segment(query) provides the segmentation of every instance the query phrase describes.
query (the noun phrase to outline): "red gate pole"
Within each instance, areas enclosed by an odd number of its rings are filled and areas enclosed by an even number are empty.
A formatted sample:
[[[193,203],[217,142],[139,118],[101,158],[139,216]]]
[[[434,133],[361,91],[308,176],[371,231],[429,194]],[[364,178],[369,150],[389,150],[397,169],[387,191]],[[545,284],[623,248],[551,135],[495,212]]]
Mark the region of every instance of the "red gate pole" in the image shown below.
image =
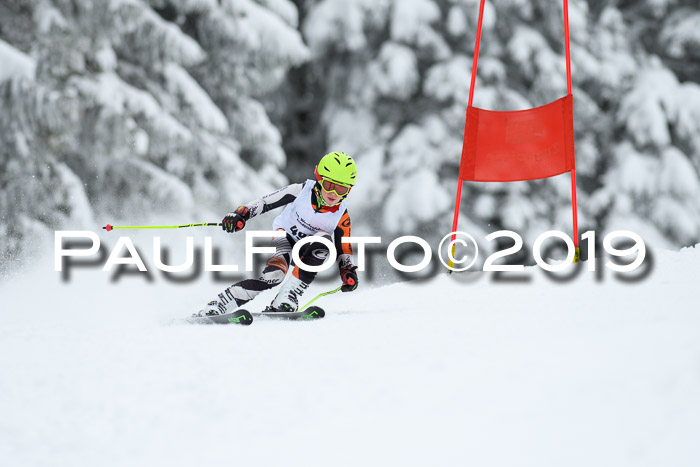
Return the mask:
[[[480,5],[474,53],[471,74],[471,80],[469,92],[468,107],[472,107],[477,68],[481,34],[482,30],[482,23],[484,10],[485,0],[481,0]],[[456,198],[455,209],[453,221],[452,232],[456,232],[457,230],[459,213],[463,183],[461,178],[462,160],[460,166],[460,173],[458,176],[458,184]],[[452,249],[452,257],[454,257],[456,247],[453,244]],[[456,234],[452,233],[451,240],[452,241],[456,240]],[[453,262],[449,260],[448,264],[450,268],[454,266]]]
[[[572,96],[572,85],[571,68],[570,49],[569,28],[568,5],[568,0],[563,0],[564,27],[565,37],[566,70],[567,76],[567,94]],[[576,187],[576,178],[575,164],[571,171],[572,199],[573,225],[573,238],[575,249],[574,263],[579,262],[580,257],[580,253],[578,233],[577,212]]]

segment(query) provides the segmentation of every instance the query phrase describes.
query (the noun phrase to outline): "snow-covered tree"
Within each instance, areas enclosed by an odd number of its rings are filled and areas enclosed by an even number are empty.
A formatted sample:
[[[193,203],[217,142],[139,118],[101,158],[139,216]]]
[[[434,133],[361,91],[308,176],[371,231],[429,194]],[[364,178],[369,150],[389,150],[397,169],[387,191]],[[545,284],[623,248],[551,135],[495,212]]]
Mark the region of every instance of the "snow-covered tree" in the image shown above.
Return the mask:
[[[44,238],[54,229],[96,228],[95,216],[133,220],[158,213],[188,213],[193,216],[200,209],[214,209],[220,213],[287,180],[281,169],[285,163],[280,134],[271,123],[260,99],[282,82],[288,69],[308,59],[309,53],[298,32],[296,7],[288,0],[183,0],[89,0],[78,2],[63,0],[11,0],[0,5],[0,154],[0,251],[4,270],[33,247],[32,239]]]
[[[95,227],[95,217],[139,219],[168,211],[190,213],[205,208],[220,211],[287,181],[301,179],[324,151],[341,149],[357,157],[360,172],[352,203],[355,230],[391,235],[409,232],[434,239],[450,230],[480,0],[31,0],[6,0],[0,4],[0,245],[3,270],[55,229]],[[580,231],[592,228],[602,232],[620,228],[636,230],[656,246],[696,244],[700,238],[700,209],[696,201],[700,183],[700,60],[700,10],[694,0],[647,0],[632,2],[569,0]],[[562,4],[546,0],[486,1],[474,105],[489,110],[518,110],[546,104],[566,94]],[[465,183],[460,226],[477,234],[502,227],[520,232],[529,244],[545,229],[571,230],[570,177],[563,175],[551,179],[513,183]]]
[[[305,74],[321,88],[314,91],[324,137],[313,140],[325,149],[344,150],[358,157],[361,180],[353,193],[355,214],[369,213],[364,220],[373,229],[396,233],[410,231],[436,237],[450,230],[478,14],[479,0],[322,0],[301,2],[302,32],[313,54],[313,61],[305,66]],[[699,180],[697,96],[697,74],[690,73],[697,68],[698,5],[686,0],[623,2],[617,7],[604,2],[571,0],[569,6],[577,160],[577,174],[580,229],[610,230],[628,225],[660,246],[691,244],[700,240],[700,212],[696,198]],[[496,110],[517,110],[543,105],[566,94],[563,12],[561,2],[512,0],[486,3],[474,106]],[[568,174],[544,180],[513,183],[465,183],[463,195],[461,227],[488,230],[507,228],[520,232],[530,244],[536,235],[552,228],[571,232],[570,181]]]

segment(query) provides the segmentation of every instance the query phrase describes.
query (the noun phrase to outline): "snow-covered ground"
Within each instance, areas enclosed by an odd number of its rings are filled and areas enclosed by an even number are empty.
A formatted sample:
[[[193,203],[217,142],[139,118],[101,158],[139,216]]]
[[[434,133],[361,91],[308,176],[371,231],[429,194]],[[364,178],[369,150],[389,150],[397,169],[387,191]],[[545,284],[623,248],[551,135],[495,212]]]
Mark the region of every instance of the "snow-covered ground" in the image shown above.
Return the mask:
[[[625,284],[606,271],[601,280],[586,271],[567,283],[554,283],[535,268],[527,268],[528,283],[498,283],[488,273],[438,277],[425,283],[409,282],[326,297],[318,302],[328,310],[327,318],[316,322],[256,321],[251,327],[173,324],[208,299],[221,285],[151,283],[132,276],[112,285],[99,270],[75,270],[72,282],[62,283],[50,260],[0,285],[2,316],[0,323],[0,460],[6,466],[191,466],[195,465],[286,466],[430,465],[441,466],[695,466],[700,464],[700,319],[697,303],[700,247],[674,252],[655,250],[653,271],[641,282]]]

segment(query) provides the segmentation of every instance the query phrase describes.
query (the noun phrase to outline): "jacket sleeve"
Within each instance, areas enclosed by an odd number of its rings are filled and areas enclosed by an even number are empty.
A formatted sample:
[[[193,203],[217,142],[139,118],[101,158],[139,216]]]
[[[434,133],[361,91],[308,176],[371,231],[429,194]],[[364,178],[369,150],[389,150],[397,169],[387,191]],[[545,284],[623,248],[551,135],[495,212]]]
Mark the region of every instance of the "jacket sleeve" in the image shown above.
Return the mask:
[[[340,268],[352,265],[353,263],[353,256],[352,245],[349,243],[342,243],[342,238],[351,236],[351,220],[348,211],[346,210],[340,220],[334,232],[334,241],[338,257],[337,261]]]
[[[294,201],[302,190],[304,184],[300,183],[296,183],[285,187],[256,199],[244,205],[246,207],[250,210],[250,218],[256,217],[256,216],[290,203]]]

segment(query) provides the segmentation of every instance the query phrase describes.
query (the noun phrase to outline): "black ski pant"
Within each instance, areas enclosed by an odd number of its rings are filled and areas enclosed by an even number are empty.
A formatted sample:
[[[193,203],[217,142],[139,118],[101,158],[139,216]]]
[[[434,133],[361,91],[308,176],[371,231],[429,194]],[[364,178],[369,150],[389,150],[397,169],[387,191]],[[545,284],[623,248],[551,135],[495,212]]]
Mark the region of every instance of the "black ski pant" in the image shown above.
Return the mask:
[[[296,241],[288,234],[284,237],[275,239],[273,243],[276,252],[268,259],[260,276],[256,279],[245,279],[230,286],[218,295],[219,302],[227,306],[234,301],[236,307],[242,306],[264,291],[271,289],[282,283],[292,262],[292,250]],[[299,252],[299,257],[307,266],[320,266],[328,257],[330,252],[327,246],[319,241],[313,241],[302,246]],[[305,283],[310,284],[318,273],[307,271],[295,265],[294,274]],[[328,234],[323,234],[327,239],[332,240]]]

